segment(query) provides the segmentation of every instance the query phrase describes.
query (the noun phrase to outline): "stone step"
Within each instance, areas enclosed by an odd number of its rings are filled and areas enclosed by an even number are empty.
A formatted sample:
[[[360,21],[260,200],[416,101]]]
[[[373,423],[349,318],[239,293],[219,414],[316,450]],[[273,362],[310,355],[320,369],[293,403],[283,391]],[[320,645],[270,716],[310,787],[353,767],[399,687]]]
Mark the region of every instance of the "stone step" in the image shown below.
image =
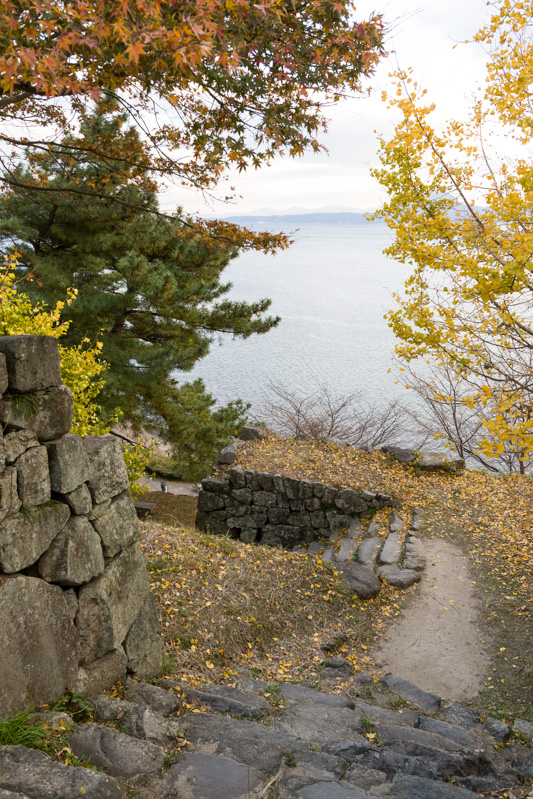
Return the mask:
[[[387,536],[379,554],[379,563],[385,565],[397,564],[399,562],[402,555],[402,544],[400,535],[397,533],[392,533]]]
[[[424,691],[408,681],[396,675],[389,674],[382,678],[381,682],[387,686],[392,691],[411,703],[428,713],[435,713],[439,711],[441,706],[442,700],[438,695]]]
[[[346,538],[341,541],[337,553],[336,558],[337,562],[345,562],[353,559],[358,547],[357,542],[355,539]]]
[[[92,765],[104,768],[107,773],[114,777],[124,777],[130,779],[140,775],[158,772],[163,766],[165,758],[165,753],[163,749],[148,741],[138,739],[109,727],[96,724],[80,724],[72,731],[69,738],[69,746],[77,757],[89,757]]]
[[[373,565],[376,561],[378,553],[382,543],[381,539],[377,536],[372,536],[363,539],[359,545],[357,557],[358,562],[364,565]]]

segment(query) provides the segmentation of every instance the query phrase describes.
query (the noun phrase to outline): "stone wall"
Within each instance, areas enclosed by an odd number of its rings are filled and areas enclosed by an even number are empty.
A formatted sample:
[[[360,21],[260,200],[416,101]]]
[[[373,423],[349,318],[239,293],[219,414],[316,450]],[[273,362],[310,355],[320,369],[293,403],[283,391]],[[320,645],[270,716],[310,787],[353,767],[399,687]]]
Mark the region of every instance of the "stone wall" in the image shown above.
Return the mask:
[[[292,548],[303,543],[310,543],[320,537],[328,537],[337,530],[347,528],[364,514],[371,513],[382,507],[392,505],[392,499],[388,496],[370,491],[345,488],[338,490],[319,482],[312,482],[265,472],[244,471],[238,467],[230,470],[224,478],[204,478],[199,496],[196,526],[200,529],[222,534],[227,533],[249,543],[255,542]]]
[[[161,664],[161,643],[157,633],[158,619],[145,564],[138,542],[138,524],[120,444],[111,436],[89,436],[84,439],[69,433],[73,414],[73,395],[61,382],[58,344],[52,336],[0,336],[0,414],[3,422],[0,437],[0,718],[31,704],[47,704],[68,690],[91,696],[108,687],[128,672],[146,678],[157,672]]]

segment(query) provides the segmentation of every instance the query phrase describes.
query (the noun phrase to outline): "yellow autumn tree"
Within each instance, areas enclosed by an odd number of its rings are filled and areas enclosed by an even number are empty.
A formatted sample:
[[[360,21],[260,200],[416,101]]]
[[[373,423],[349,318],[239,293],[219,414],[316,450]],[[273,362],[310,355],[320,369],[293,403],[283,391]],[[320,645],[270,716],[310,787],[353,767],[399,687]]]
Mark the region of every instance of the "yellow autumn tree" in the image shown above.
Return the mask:
[[[397,72],[397,93],[387,100],[401,115],[392,139],[380,141],[381,167],[373,171],[390,198],[376,216],[384,219],[396,235],[386,254],[414,267],[396,309],[388,314],[389,323],[400,340],[396,354],[416,376],[418,359],[423,359],[424,388],[439,405],[457,403],[477,412],[482,425],[478,448],[485,458],[514,455],[518,470],[524,471],[533,457],[533,158],[533,113],[531,90],[533,67],[533,2],[500,1],[489,24],[474,37],[488,49],[487,82],[473,106],[467,122],[452,120],[440,129],[433,123],[435,107],[407,72]],[[442,390],[450,376],[454,390]],[[446,380],[439,379],[444,369]]]

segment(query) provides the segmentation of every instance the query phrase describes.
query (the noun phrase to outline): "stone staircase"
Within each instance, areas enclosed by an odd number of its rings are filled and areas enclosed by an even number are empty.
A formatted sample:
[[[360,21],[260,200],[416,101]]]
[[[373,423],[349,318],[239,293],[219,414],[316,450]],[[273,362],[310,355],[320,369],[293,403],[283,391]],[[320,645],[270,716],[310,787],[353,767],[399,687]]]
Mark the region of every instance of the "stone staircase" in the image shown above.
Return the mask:
[[[95,700],[95,723],[73,725],[68,743],[77,757],[87,756],[101,771],[64,766],[37,752],[20,746],[0,748],[0,799],[135,799],[370,799],[381,796],[396,799],[472,799],[512,788],[524,797],[533,778],[533,750],[518,740],[509,741],[512,729],[498,719],[482,719],[473,709],[456,703],[444,703],[439,696],[426,692],[391,674],[376,684],[369,675],[355,674],[348,662],[337,656],[326,662],[323,677],[330,686],[352,686],[339,693],[324,693],[309,686],[288,683],[268,684],[243,675],[237,687],[209,684],[193,687],[165,679],[154,685],[127,680],[123,700],[102,695]],[[533,724],[518,720],[516,729],[533,735]],[[56,721],[66,722],[64,713]]]

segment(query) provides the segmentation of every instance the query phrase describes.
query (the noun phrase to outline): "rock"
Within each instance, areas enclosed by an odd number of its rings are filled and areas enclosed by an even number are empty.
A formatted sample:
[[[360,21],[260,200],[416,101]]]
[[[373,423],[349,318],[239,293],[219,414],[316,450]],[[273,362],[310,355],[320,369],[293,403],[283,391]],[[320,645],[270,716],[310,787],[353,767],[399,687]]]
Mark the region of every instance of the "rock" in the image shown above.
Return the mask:
[[[92,578],[97,577],[104,572],[104,559],[100,539],[85,516],[72,516],[52,542],[49,548],[41,557],[38,564],[39,573],[44,580],[66,586],[76,586],[89,582]]]
[[[370,795],[358,788],[353,786],[344,786],[338,782],[329,781],[325,782],[318,782],[306,786],[298,791],[296,795],[297,799],[371,799]]]
[[[480,724],[480,714],[476,711],[466,706],[453,702],[447,702],[445,709],[445,716],[448,723],[461,727],[468,730],[476,725]]]
[[[147,740],[154,744],[167,748],[171,747],[179,735],[179,721],[171,720],[155,712],[149,707],[137,705],[131,702],[115,699],[101,694],[95,701],[95,715],[98,720],[104,722],[119,721],[122,731],[129,735],[142,740]]]
[[[123,679],[126,673],[127,660],[123,648],[119,647],[79,669],[77,678],[73,689],[75,693],[82,695],[90,699],[113,686],[119,680]]]
[[[357,738],[362,728],[362,716],[358,709],[354,710],[340,707],[332,707],[320,702],[302,702],[293,705],[283,711],[281,715],[273,719],[272,726],[276,729],[306,741],[311,745],[322,746],[325,742],[345,738]]]
[[[68,434],[55,441],[51,441],[46,444],[49,464],[51,486],[53,491],[63,494],[67,494],[80,486],[88,480],[90,476],[89,460],[80,437],[73,434]]]
[[[420,717],[418,723],[420,729],[448,738],[464,748],[471,749],[476,747],[471,735],[462,728],[430,717]]]
[[[20,508],[22,504],[18,496],[17,483],[17,474],[16,469],[8,466],[0,477],[0,522],[4,520],[6,516],[15,514]],[[0,547],[1,549],[2,533],[0,527]]]
[[[291,548],[300,542],[300,533],[297,527],[290,525],[280,525],[266,524],[262,529],[261,544],[272,546],[280,545],[286,548]]]
[[[60,499],[61,499],[68,504],[74,514],[79,515],[86,515],[90,513],[92,509],[92,500],[90,492],[86,484],[82,484],[72,491],[64,495],[60,495]]]
[[[387,795],[399,799],[479,799],[478,795],[468,790],[460,788],[448,783],[426,779],[416,776],[400,775],[396,775]]]
[[[128,476],[121,447],[117,439],[112,436],[87,436],[82,440],[85,450],[89,458],[91,475],[88,485],[94,503],[101,503],[125,491],[129,488]]]
[[[513,730],[517,731],[521,734],[533,739],[533,723],[522,719],[515,719],[513,723]]]
[[[61,385],[60,364],[60,358],[57,340],[51,336],[33,335],[20,335],[16,336],[0,336],[0,352],[4,353],[9,381],[9,387],[12,392],[21,393],[30,393],[38,390]],[[5,383],[5,378],[2,374],[2,382]]]
[[[354,671],[353,663],[351,663],[343,657],[339,656],[333,656],[326,661],[322,675],[324,677],[346,678],[353,675]]]
[[[230,444],[224,448],[220,451],[217,457],[217,461],[222,464],[229,465],[233,464],[237,458],[238,454],[237,448],[234,444]]]
[[[9,383],[9,379],[8,375],[6,357],[3,351],[0,355],[0,395],[5,393],[8,389]]]
[[[171,766],[166,776],[166,783],[172,791],[171,795],[186,799],[249,799],[262,780],[257,770],[252,766],[246,766],[230,758],[195,752],[186,752],[179,757],[176,763]]]
[[[392,533],[387,536],[379,554],[379,563],[385,565],[397,564],[401,558],[402,550],[402,546],[400,536],[396,533]]]
[[[308,554],[312,555],[320,553],[324,549],[323,545],[319,542],[317,541],[313,541],[309,546],[307,550]]]
[[[523,764],[520,769],[520,773],[523,778],[528,779],[533,779],[533,748],[531,748]]]
[[[422,746],[436,748],[440,749],[447,752],[455,752],[462,749],[462,745],[451,739],[430,731],[419,728],[415,728],[402,725],[378,724],[378,732],[383,746],[392,746],[402,743],[409,743],[413,742]]]
[[[332,563],[336,562],[336,558],[335,549],[333,546],[328,546],[324,551],[322,557],[322,561]]]
[[[496,718],[488,717],[482,725],[482,729],[486,732],[499,744],[503,743],[509,739],[511,731],[510,727],[505,723]]]
[[[400,463],[411,463],[416,461],[417,457],[417,453],[412,450],[390,445],[381,446],[381,452],[382,452],[391,456]]]
[[[80,633],[81,655],[82,662],[89,663],[121,645],[136,618],[139,614],[149,592],[149,584],[144,557],[138,544],[134,544],[114,558],[109,564],[102,575],[81,587],[79,594],[79,608],[77,618],[77,625]]]
[[[381,546],[381,539],[377,536],[371,536],[362,540],[358,548],[357,561],[363,565],[367,565],[372,566],[376,561],[378,552]]]
[[[211,715],[204,713],[193,713],[180,716],[180,721],[188,741],[198,750],[236,760],[244,765],[256,768],[264,780],[273,777],[278,771],[288,752],[294,754],[309,750],[308,745],[295,737],[251,721],[239,720],[224,716]]]
[[[179,697],[172,692],[151,684],[136,681],[130,678],[126,682],[126,688],[125,695],[131,702],[151,708],[155,712],[164,716],[168,716],[178,711],[181,705]]]
[[[124,641],[124,647],[127,659],[127,665],[128,671],[141,679],[150,679],[160,671],[162,666],[162,641],[158,634],[159,622],[158,611],[153,597],[150,592],[146,597],[137,617],[134,621]]]
[[[258,506],[268,508],[275,508],[276,504],[276,497],[275,493],[267,491],[257,491],[252,494],[252,504]]]
[[[2,408],[2,420],[10,428],[33,431],[39,441],[44,442],[59,438],[69,432],[72,425],[74,407],[72,393],[66,386],[51,387],[45,391],[37,392],[33,395],[35,407],[29,406],[21,400],[17,400],[16,395],[12,397],[4,397]]]
[[[268,434],[267,428],[262,425],[255,425],[247,423],[241,429],[239,433],[238,438],[245,441],[266,438]]]
[[[224,685],[207,684],[199,686],[195,689],[184,688],[185,695],[188,700],[197,702],[210,711],[218,713],[228,713],[252,719],[257,719],[270,714],[273,708],[263,697],[259,697],[252,693],[247,693],[236,688]]]
[[[139,536],[139,525],[132,497],[129,489],[113,499],[107,509],[91,522],[100,537],[105,557],[112,557],[135,542]]]
[[[422,710],[428,713],[435,713],[439,711],[441,706],[441,699],[438,695],[424,691],[401,677],[390,674],[382,678],[381,682],[385,684],[392,691],[418,707]]]
[[[198,497],[198,511],[209,513],[216,510],[223,509],[226,505],[226,496],[209,492],[202,490]],[[246,489],[240,490],[245,491]]]
[[[440,470],[458,473],[465,468],[465,461],[457,456],[444,455],[443,453],[422,451],[420,454],[416,463],[417,468],[427,471],[433,471]]]
[[[67,729],[74,724],[73,718],[67,714],[68,713],[52,711],[42,711],[35,714],[34,723],[44,724],[46,728],[56,730]]]
[[[400,532],[405,526],[405,522],[399,514],[393,511],[390,518],[390,524],[389,528],[391,533]]]
[[[351,766],[349,772],[344,776],[347,782],[363,790],[370,790],[373,786],[383,784],[387,779],[386,774],[375,769],[368,768],[356,763]]]
[[[357,541],[347,538],[341,541],[337,554],[337,562],[345,562],[351,560],[354,556],[357,550]]]
[[[88,756],[92,764],[104,768],[107,773],[114,777],[124,777],[130,779],[139,775],[158,771],[162,768],[164,760],[164,751],[157,746],[147,741],[137,739],[108,727],[95,724],[80,724],[72,730],[69,739],[69,744],[72,750],[77,757]]]
[[[18,477],[18,492],[22,504],[29,507],[43,504],[49,501],[51,497],[51,487],[49,475],[47,453],[45,448],[40,446],[29,449],[17,458],[14,464]]]
[[[40,445],[34,432],[30,430],[18,430],[5,435],[3,440],[4,444],[5,459],[8,464],[12,464],[19,456],[31,448]]]
[[[419,718],[417,711],[411,710],[406,710],[396,711],[391,709],[369,704],[360,700],[356,700],[355,705],[361,712],[364,718],[367,718],[376,724],[383,724],[401,726],[414,727]]]
[[[344,563],[336,564],[336,568],[340,571],[350,591],[362,599],[369,599],[379,593],[381,583],[371,569],[359,563],[351,562]]]
[[[402,565],[402,569],[408,571],[423,571],[426,567],[426,558],[421,555],[408,553]]]
[[[336,741],[332,741],[326,744],[322,747],[322,751],[328,753],[333,754],[343,759],[349,764],[353,764],[357,763],[357,758],[362,754],[369,751],[378,751],[377,747],[365,738],[359,735],[354,739],[343,739]]]
[[[108,775],[84,768],[67,766],[56,762],[42,752],[21,746],[1,746],[0,751],[0,790],[10,791],[9,798],[38,799],[77,799],[84,795],[89,799],[123,799],[123,793],[118,783]]]
[[[73,588],[69,588],[63,591],[63,596],[67,604],[70,616],[73,622],[77,613],[78,607],[78,603],[77,596]]]
[[[204,491],[212,493],[219,494],[226,496],[230,495],[230,484],[228,480],[218,479],[208,477],[201,480],[201,487]]]
[[[421,574],[417,571],[405,568],[400,568],[396,565],[387,565],[378,567],[377,574],[380,579],[385,580],[390,585],[400,588],[406,588],[421,580]]]
[[[78,634],[72,622],[61,588],[49,585],[42,580],[21,575],[10,577],[4,575],[0,583],[0,696],[0,717],[9,715],[30,704],[39,705],[49,703],[72,688],[77,673],[79,650]]]
[[[0,525],[0,567],[7,573],[14,573],[34,564],[48,548],[55,537],[65,525],[70,516],[68,506],[56,502],[52,508],[35,508],[9,516]]]
[[[248,488],[241,488],[232,490],[231,495],[232,500],[235,500],[239,503],[249,506],[251,506],[252,502],[252,491]],[[234,507],[234,503],[231,503],[230,508]],[[215,508],[211,508],[214,510]]]
[[[352,489],[348,488],[339,491],[333,503],[344,513],[353,514],[365,513],[368,509],[368,505],[359,493]]]

